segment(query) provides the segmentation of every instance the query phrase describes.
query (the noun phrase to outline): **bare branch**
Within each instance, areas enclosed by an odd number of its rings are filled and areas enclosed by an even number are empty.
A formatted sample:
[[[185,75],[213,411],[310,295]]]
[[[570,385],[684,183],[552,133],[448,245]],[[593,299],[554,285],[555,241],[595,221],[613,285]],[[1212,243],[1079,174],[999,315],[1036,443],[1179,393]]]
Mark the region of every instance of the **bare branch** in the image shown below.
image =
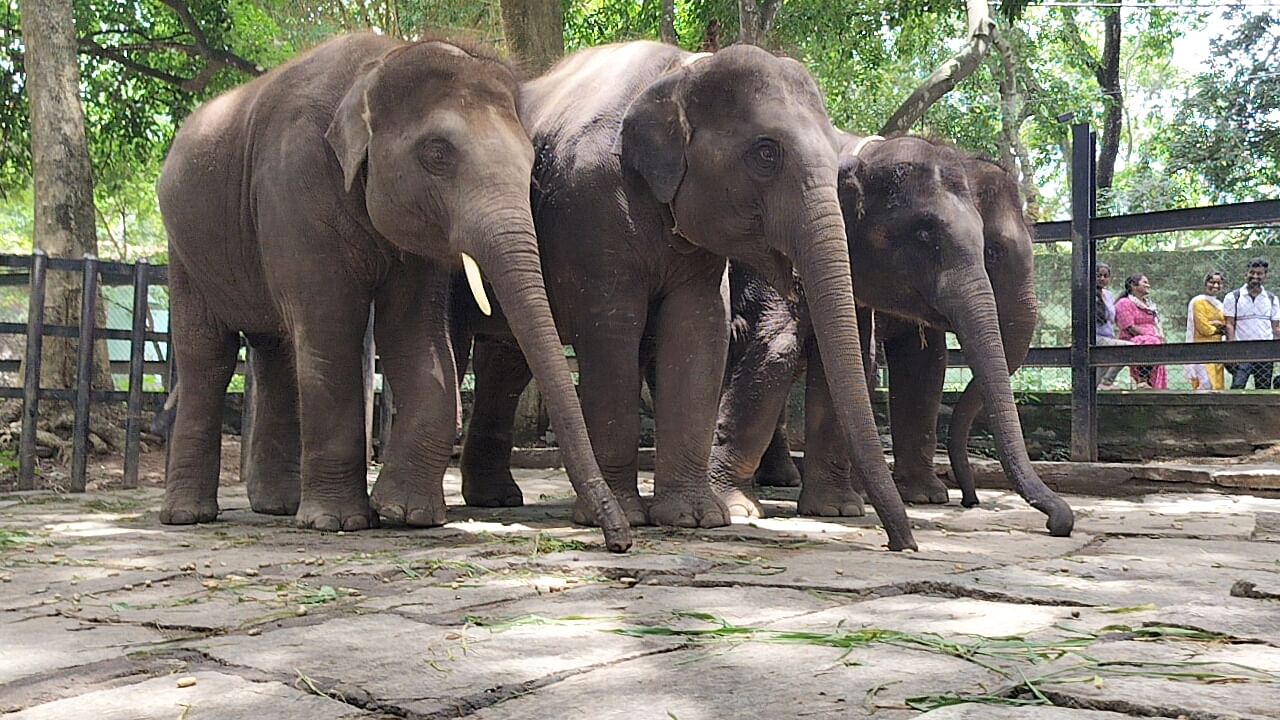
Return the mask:
[[[782,0],[739,0],[739,7],[740,29],[739,41],[745,44],[759,45],[768,32],[782,4]]]
[[[678,44],[679,39],[675,29],[675,9],[674,0],[662,0],[660,29],[661,33],[661,37],[664,42],[671,44]]]
[[[1021,93],[1018,88],[1016,59],[1013,48],[997,27],[993,26],[991,34],[992,43],[997,52],[1000,68],[998,75],[1001,100],[1001,140],[1000,145],[1001,165],[1016,178],[1024,200],[1026,215],[1033,221],[1039,218],[1039,192],[1035,182],[1034,170],[1027,150],[1020,137],[1020,127],[1028,116]]]
[[[902,104],[879,131],[881,135],[906,132],[923,117],[928,108],[976,70],[990,49],[990,37],[995,24],[985,0],[965,0],[968,15],[969,41],[956,56],[942,63]]]

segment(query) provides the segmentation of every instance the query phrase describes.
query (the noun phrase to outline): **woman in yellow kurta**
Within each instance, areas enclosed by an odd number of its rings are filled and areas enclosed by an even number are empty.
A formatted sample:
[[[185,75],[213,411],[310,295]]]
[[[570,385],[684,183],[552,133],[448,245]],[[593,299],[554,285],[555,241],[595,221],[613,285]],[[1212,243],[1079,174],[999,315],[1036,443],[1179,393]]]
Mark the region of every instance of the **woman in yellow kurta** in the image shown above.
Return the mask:
[[[1192,298],[1187,309],[1187,323],[1186,342],[1221,342],[1225,337],[1225,321],[1222,302],[1216,297],[1222,291],[1223,277],[1221,273],[1215,271],[1207,274],[1204,281],[1204,293]],[[1221,390],[1225,388],[1224,377],[1224,368],[1222,364],[1195,364],[1185,366],[1185,374],[1191,382],[1193,390]]]

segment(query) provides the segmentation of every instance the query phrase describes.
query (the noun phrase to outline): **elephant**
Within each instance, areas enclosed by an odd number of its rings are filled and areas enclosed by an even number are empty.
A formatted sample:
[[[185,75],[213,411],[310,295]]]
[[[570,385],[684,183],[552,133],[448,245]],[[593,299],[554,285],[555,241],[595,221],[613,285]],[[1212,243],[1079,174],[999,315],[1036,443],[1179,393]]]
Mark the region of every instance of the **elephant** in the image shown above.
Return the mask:
[[[875,332],[863,332],[864,352],[869,354],[872,335],[883,338],[890,381],[890,414],[895,462],[894,478],[905,502],[946,503],[948,490],[933,473],[935,430],[947,357],[945,332],[956,332],[974,375],[953,418],[950,448],[965,507],[977,504],[964,441],[976,413],[986,404],[1004,469],[1023,498],[1046,515],[1051,535],[1068,536],[1074,523],[1071,508],[1039,479],[1027,455],[1008,377],[1026,358],[1038,314],[1032,271],[1032,242],[1015,182],[997,165],[938,142],[906,136],[889,139],[844,135],[839,193],[845,216],[861,327],[866,328],[874,311]],[[806,438],[803,485],[848,485],[850,461],[825,387],[823,358],[812,351],[812,312],[805,302],[790,301],[752,271],[734,264],[730,276],[736,342],[719,414],[711,462],[712,485],[736,515],[757,516],[762,512],[751,485],[766,449],[773,452],[766,472],[788,482],[786,441],[775,428],[791,382],[807,364],[805,412]],[[853,464],[863,461],[855,450]]]
[[[728,511],[709,489],[707,471],[728,341],[727,257],[754,267],[771,282],[789,287],[797,270],[816,308],[815,335],[832,371],[829,378],[848,444],[865,453],[879,448],[862,368],[844,225],[837,196],[837,139],[815,81],[799,63],[749,45],[735,45],[711,54],[691,54],[671,45],[643,41],[591,48],[572,55],[522,89],[535,151],[533,210],[552,307],[564,340],[573,345],[580,371],[580,391],[593,446],[607,481],[633,523],[710,527],[729,523]],[[511,425],[517,397],[529,378],[518,352],[493,327],[475,326],[475,404],[461,460],[464,499],[476,505],[519,505],[522,497],[510,474]],[[651,362],[661,392],[655,397],[656,452],[654,497],[646,508],[636,487],[641,367]],[[860,468],[862,481],[885,526],[892,550],[915,547],[904,507],[883,461]],[[828,488],[812,502],[839,509],[861,501],[852,490]]]
[[[204,104],[185,121],[168,154],[157,189],[169,240],[172,329],[181,384],[171,441],[161,522],[177,525],[211,521],[217,516],[218,426],[223,393],[236,365],[237,333],[243,333],[254,351],[251,370],[256,386],[246,482],[254,511],[295,516],[299,526],[329,531],[365,529],[380,522],[435,527],[446,520],[442,480],[455,438],[456,379],[447,321],[451,275],[461,262],[479,304],[488,306],[481,270],[510,314],[510,326],[544,388],[552,420],[560,434],[569,475],[615,552],[630,547],[630,529],[597,466],[547,299],[529,202],[533,149],[518,112],[518,82],[509,67],[480,50],[440,41],[404,42],[369,33],[333,38],[290,62]],[[367,492],[361,354],[371,306],[384,375],[396,389],[398,415],[372,496]]]

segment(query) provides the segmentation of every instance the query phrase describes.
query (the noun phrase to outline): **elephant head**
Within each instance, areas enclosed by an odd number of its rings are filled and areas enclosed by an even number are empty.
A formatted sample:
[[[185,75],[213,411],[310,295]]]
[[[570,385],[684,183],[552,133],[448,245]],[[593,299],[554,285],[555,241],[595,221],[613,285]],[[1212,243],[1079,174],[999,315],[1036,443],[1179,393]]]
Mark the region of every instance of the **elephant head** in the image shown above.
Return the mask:
[[[481,280],[481,268],[487,275],[545,396],[576,491],[593,504],[611,550],[624,551],[630,544],[629,529],[596,464],[545,290],[528,197],[534,150],[519,116],[517,77],[499,61],[445,42],[423,42],[398,47],[364,66],[340,104],[326,133],[348,192],[361,192],[372,226],[399,250],[453,263],[461,261],[478,304],[487,314],[489,306]]]
[[[672,243],[685,242],[754,267],[785,294],[792,294],[793,263],[804,287],[832,392],[850,447],[859,461],[854,464],[889,536],[891,549],[914,547],[905,511],[885,464],[870,407],[860,352],[845,230],[836,189],[838,137],[828,118],[817,84],[800,64],[749,45],[735,45],[711,55],[688,55],[636,96],[623,120],[617,147],[627,182],[643,185],[670,214]]]
[[[849,252],[855,267],[876,268],[875,272],[859,274],[857,292],[882,312],[956,333],[988,411],[1002,460],[1016,489],[1030,504],[1048,515],[1048,528],[1053,535],[1069,535],[1074,520],[1070,508],[1042,483],[1030,465],[1009,381],[1010,369],[1022,363],[1035,321],[1035,297],[1030,274],[1031,245],[1015,187],[996,181],[982,164],[954,149],[910,136],[869,143],[849,135],[844,142],[841,193],[849,234]],[[1018,267],[1022,267],[1020,287],[1013,281]]]

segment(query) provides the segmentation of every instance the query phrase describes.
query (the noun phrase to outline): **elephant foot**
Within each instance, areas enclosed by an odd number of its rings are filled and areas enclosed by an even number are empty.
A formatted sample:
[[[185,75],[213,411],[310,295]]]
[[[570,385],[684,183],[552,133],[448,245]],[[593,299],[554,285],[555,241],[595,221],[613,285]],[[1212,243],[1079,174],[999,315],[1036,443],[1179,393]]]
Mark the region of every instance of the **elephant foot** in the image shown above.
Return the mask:
[[[788,454],[774,460],[771,455],[766,455],[755,475],[756,484],[769,487],[798,487],[801,483],[801,474]]]
[[[182,500],[166,498],[159,513],[160,523],[168,525],[186,525],[213,522],[219,513],[219,507],[216,499],[204,500]]]
[[[1074,517],[1073,512],[1067,503],[1060,498],[1055,496],[1049,498],[1030,502],[1033,507],[1047,515],[1046,526],[1051,536],[1058,537],[1070,537],[1074,524]]]
[[[797,504],[797,514],[805,516],[830,517],[862,517],[866,513],[863,498],[850,486],[822,486],[816,483],[806,483],[802,489]]]
[[[513,478],[509,469],[490,471],[470,470],[464,467],[462,474],[462,494],[466,505],[474,507],[516,507],[523,506],[524,502],[521,490]]]
[[[980,506],[980,500],[975,491],[967,489],[962,491],[961,505],[965,508],[970,508]]]
[[[731,517],[750,518],[760,518],[765,517],[764,511],[749,485],[745,488],[727,484],[723,486],[713,485],[713,489],[717,497],[727,508]]]
[[[633,488],[620,492],[616,487],[611,489],[630,525],[636,527],[649,524],[648,517],[644,504],[637,491]],[[573,512],[573,521],[578,524],[595,527],[599,525],[595,515],[594,508],[580,496],[576,500]]]
[[[291,515],[296,515],[300,504],[300,485],[296,476],[292,483],[284,484],[288,487],[281,487],[270,485],[250,486],[248,492],[251,509],[255,512],[263,514],[284,516]]]
[[[382,477],[375,483],[369,503],[378,517],[386,521],[389,526],[438,527],[446,522],[446,511],[441,480],[426,484],[432,486],[427,488],[401,480],[394,475]]]
[[[361,491],[357,497],[345,501],[328,499],[318,500],[304,498],[300,504],[296,517],[296,525],[301,528],[314,529],[327,532],[362,530],[378,526],[378,515],[371,510],[368,500]]]
[[[710,490],[704,483],[696,489],[692,487],[675,490],[656,490],[653,501],[649,507],[649,521],[655,525],[672,527],[705,528],[721,527],[730,524],[730,510]]]
[[[931,472],[923,471],[893,476],[903,502],[915,504],[947,504],[949,500],[949,495],[947,486]]]

